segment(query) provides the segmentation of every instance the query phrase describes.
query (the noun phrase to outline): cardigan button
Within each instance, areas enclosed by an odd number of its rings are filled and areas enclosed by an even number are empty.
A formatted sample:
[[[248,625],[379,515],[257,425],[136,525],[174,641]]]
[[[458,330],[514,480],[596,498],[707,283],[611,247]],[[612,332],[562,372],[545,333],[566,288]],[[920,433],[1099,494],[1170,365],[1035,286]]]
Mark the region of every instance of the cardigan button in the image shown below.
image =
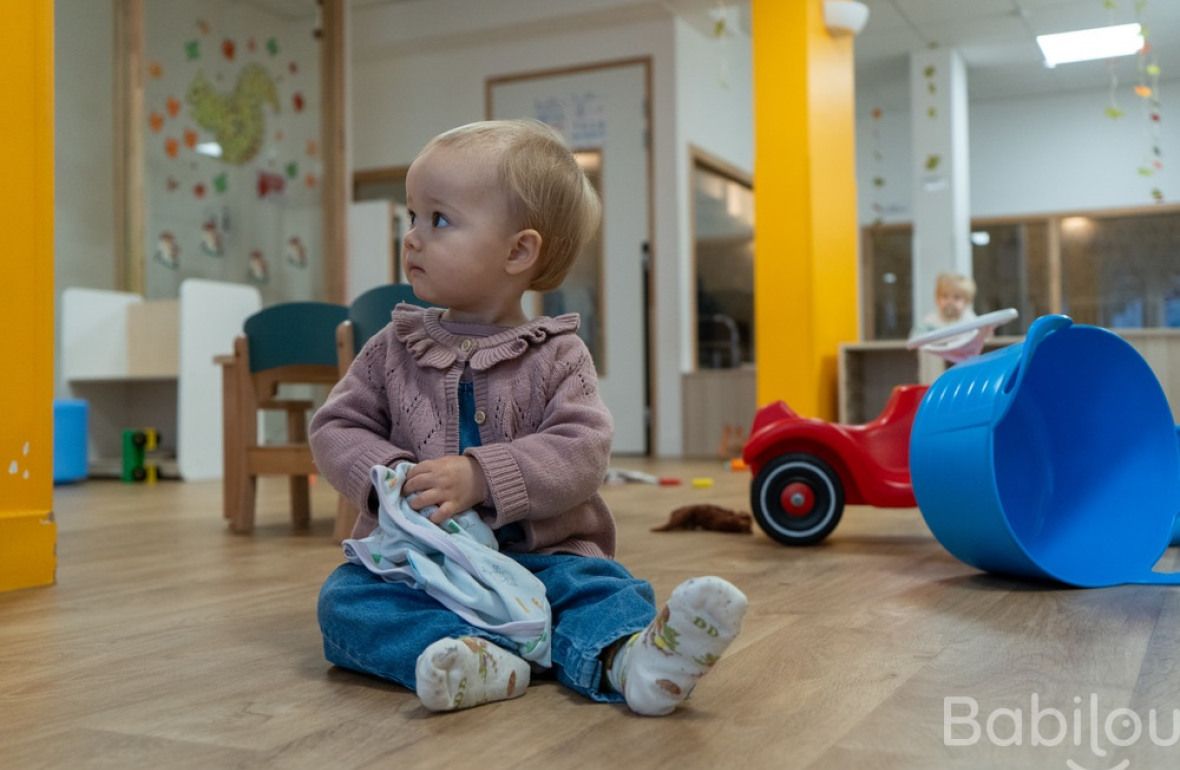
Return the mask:
[[[474,420],[476,424],[481,425],[485,423],[486,419],[486,415],[485,410],[479,409],[474,412]]]
[[[469,338],[464,338],[461,342],[459,347],[462,352],[466,354],[471,352],[475,346],[475,344],[473,340]]]

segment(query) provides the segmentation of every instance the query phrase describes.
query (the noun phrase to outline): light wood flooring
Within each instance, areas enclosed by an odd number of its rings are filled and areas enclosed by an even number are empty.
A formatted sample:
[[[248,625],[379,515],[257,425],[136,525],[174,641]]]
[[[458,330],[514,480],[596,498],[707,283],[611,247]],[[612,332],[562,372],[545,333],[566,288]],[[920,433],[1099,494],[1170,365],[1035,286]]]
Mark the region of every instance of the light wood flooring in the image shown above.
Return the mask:
[[[313,489],[313,530],[296,536],[289,531],[284,482],[266,478],[260,488],[259,527],[251,537],[229,534],[220,515],[220,484],[164,482],[152,487],[93,481],[57,490],[59,580],[51,587],[0,594],[0,768],[520,768],[1088,768],[1175,768],[1180,745],[1160,749],[1149,734],[1151,709],[1157,711],[1156,738],[1169,738],[1180,703],[1180,589],[1141,587],[1075,591],[982,575],[950,557],[929,534],[917,511],[851,508],[829,542],[811,549],[785,549],[762,535],[648,531],[681,504],[706,501],[748,510],[748,476],[712,463],[658,463],[621,459],[616,465],[683,477],[714,476],[713,489],[627,485],[604,490],[620,523],[620,561],[652,582],[661,601],[679,581],[696,574],[719,574],[740,585],[752,601],[742,635],[680,711],[663,719],[633,717],[625,708],[587,702],[550,681],[536,682],[523,698],[449,715],[431,715],[399,686],[331,667],[323,660],[314,612],[318,586],[343,557],[330,538],[334,496],[322,483]],[[943,740],[946,698],[975,698],[982,735],[974,746],[947,746]],[[1032,696],[1040,709],[1062,712],[1066,733],[1054,746],[1034,745]],[[1121,742],[1133,733],[1132,712],[1143,725],[1139,741],[1123,749],[1106,738],[1105,720],[1117,708],[1110,724]],[[1053,717],[1041,715],[1036,738],[1052,741],[1063,728]],[[951,702],[954,716],[967,716],[966,700]],[[970,728],[960,723],[950,737],[970,738]],[[1176,566],[1175,548],[1163,562]]]

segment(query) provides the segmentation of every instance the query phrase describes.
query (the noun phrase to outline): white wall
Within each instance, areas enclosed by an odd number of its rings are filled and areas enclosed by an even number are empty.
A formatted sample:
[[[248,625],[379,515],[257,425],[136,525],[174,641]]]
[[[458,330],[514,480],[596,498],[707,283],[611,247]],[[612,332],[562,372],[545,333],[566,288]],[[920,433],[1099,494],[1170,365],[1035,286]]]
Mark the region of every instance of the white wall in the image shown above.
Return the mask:
[[[972,101],[969,108],[970,154],[970,201],[972,217],[1020,215],[1112,208],[1152,206],[1151,187],[1160,187],[1170,203],[1180,198],[1180,125],[1166,110],[1168,92],[1180,92],[1180,79],[1161,84],[1165,109],[1160,127],[1164,169],[1151,179],[1140,176],[1136,169],[1150,157],[1147,123],[1127,85],[1118,96],[1126,115],[1115,121],[1102,114],[1109,101],[1108,89],[991,101]],[[867,224],[875,218],[871,206],[875,199],[884,204],[886,222],[909,222],[912,218],[909,198],[910,184],[909,108],[890,98],[879,121],[872,120],[873,94],[857,93],[857,161],[859,221]],[[880,168],[887,185],[875,194],[872,179]],[[878,165],[872,154],[878,145],[883,156]],[[874,128],[879,134],[879,144],[873,137]]]

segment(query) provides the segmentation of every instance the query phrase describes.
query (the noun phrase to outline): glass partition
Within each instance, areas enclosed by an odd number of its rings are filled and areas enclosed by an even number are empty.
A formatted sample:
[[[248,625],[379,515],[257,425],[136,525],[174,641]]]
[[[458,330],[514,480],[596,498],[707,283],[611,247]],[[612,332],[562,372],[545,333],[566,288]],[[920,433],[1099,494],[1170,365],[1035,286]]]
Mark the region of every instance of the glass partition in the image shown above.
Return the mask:
[[[753,363],[754,303],[753,280],[753,192],[750,182],[696,157],[694,161],[692,190],[695,266],[695,295],[697,330],[697,366],[702,369],[731,368]]]
[[[253,284],[259,288],[265,304],[288,300],[324,298],[320,69],[316,0],[288,0],[282,4],[242,3],[225,0],[145,0],[143,7],[143,73],[142,180],[131,180],[143,217],[143,285],[147,298],[176,297],[181,280],[192,277]]]

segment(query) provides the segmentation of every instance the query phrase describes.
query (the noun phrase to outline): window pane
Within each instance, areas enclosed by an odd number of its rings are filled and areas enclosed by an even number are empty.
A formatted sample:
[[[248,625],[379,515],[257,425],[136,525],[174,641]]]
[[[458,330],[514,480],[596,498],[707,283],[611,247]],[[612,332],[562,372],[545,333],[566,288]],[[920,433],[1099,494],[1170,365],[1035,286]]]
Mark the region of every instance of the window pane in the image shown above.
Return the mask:
[[[698,366],[702,368],[730,368],[753,362],[753,193],[749,186],[698,163],[694,167],[693,197],[696,267],[696,293]]]
[[[993,225],[977,225],[972,228],[973,276],[978,288],[973,309],[979,314],[1010,307],[1016,308],[1020,313],[1019,318],[996,330],[1001,335],[1022,335],[1035,318],[1049,311],[1048,270],[1047,258],[1048,228],[1045,222]]]
[[[871,339],[904,339],[908,337],[912,324],[912,228],[907,227],[871,227],[866,232],[866,253],[870,262],[868,266],[868,294],[871,298],[872,306],[870,310],[873,321]]]
[[[1063,269],[1063,310],[1077,321],[1113,328],[1180,326],[1180,215],[1172,213],[1108,218],[1068,217],[1061,220],[1061,242]]]

